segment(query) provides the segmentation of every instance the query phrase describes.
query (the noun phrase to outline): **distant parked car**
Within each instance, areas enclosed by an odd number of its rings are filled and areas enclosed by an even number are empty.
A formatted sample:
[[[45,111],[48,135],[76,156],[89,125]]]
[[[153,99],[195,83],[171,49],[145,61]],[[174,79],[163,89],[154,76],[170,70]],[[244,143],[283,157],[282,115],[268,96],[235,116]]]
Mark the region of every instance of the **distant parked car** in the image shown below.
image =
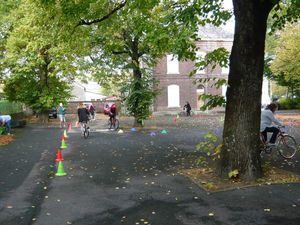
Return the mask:
[[[53,108],[49,109],[49,118],[57,118],[57,110],[54,106]]]

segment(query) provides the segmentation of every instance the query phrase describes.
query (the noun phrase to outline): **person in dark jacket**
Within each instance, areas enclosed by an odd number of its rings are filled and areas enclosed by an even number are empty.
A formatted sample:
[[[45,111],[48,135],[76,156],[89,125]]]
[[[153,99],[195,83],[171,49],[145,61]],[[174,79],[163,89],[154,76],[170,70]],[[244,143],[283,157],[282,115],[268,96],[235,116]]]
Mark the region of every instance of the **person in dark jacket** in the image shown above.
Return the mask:
[[[78,115],[78,121],[81,125],[81,129],[83,129],[82,123],[88,123],[89,119],[89,112],[87,108],[85,107],[83,103],[79,103],[77,111]]]
[[[186,110],[187,116],[191,116],[190,111],[191,113],[191,107],[189,102],[185,102],[187,103],[185,104],[183,109]]]

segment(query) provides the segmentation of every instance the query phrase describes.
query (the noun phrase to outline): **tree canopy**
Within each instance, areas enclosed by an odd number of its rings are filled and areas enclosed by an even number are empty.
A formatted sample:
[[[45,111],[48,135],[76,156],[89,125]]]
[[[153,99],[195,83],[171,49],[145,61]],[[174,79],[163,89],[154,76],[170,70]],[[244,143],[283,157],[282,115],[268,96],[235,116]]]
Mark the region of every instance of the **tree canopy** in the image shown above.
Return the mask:
[[[280,32],[280,36],[278,42],[278,44],[275,49],[275,57],[271,65],[271,69],[274,75],[274,79],[279,82],[282,86],[288,86],[292,89],[300,88],[300,29],[300,25],[298,24],[294,26],[289,26]]]

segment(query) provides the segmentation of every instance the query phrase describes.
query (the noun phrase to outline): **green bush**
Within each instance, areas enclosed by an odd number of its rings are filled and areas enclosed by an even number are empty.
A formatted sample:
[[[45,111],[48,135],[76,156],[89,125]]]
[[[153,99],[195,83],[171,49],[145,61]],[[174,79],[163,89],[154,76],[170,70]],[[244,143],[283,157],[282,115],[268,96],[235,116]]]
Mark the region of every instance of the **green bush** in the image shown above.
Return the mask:
[[[300,109],[300,98],[296,98],[292,99],[281,99],[279,102],[279,108],[280,110],[291,109]]]
[[[22,112],[23,111],[22,106],[20,103],[16,103],[7,101],[0,101],[0,114],[11,114],[9,115],[16,113]]]

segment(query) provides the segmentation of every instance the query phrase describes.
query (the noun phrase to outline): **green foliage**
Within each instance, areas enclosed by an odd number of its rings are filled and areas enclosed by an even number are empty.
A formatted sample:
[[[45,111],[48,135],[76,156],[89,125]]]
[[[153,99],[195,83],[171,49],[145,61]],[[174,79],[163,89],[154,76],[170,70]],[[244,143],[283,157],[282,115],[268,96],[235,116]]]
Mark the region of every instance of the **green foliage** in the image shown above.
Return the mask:
[[[0,101],[0,114],[12,114],[16,113],[21,112],[23,111],[22,104],[14,102],[4,101]]]
[[[300,109],[300,98],[290,98],[286,99],[280,99],[279,104],[279,109]]]
[[[228,173],[228,176],[231,180],[233,178],[237,178],[239,174],[239,172],[236,168],[235,170],[233,170]]]
[[[201,99],[206,103],[199,109],[203,111],[204,111],[208,109],[212,109],[219,106],[225,107],[226,103],[226,98],[225,100],[224,96],[219,95],[207,94],[203,94],[199,96],[199,99]],[[195,83],[199,83],[203,84],[207,83],[211,83],[210,87],[214,87],[218,89],[220,89],[222,86],[227,84],[227,80],[222,78],[215,78],[211,77],[213,78],[201,78],[196,80]]]
[[[209,132],[204,136],[204,141],[203,141],[196,145],[196,149],[205,155],[198,157],[197,162],[203,164],[207,163],[207,157],[211,158],[212,160],[216,160],[220,158],[221,149],[222,145],[218,143],[220,142],[220,141],[218,137],[215,133]]]
[[[12,9],[7,18],[10,27],[9,32],[4,45],[4,52],[1,67],[2,72],[7,76],[4,81],[5,86],[4,90],[7,100],[21,102],[37,111],[42,111],[54,106],[70,97],[70,90],[69,81],[73,79],[78,70],[78,56],[73,45],[61,42],[57,37],[59,32],[60,24],[54,24],[53,16],[51,17],[30,0],[22,0],[19,5]]]
[[[229,52],[224,48],[218,48],[207,54],[206,54],[205,58],[200,58],[196,59],[198,60],[195,65],[195,69],[190,73],[190,77],[194,76],[197,72],[198,69],[202,70],[209,66],[211,66],[213,71],[216,67],[216,66],[227,67],[228,67],[229,59]],[[204,111],[208,109],[212,109],[219,106],[225,107],[226,101],[224,97],[224,96],[209,94],[203,94],[198,98],[202,99],[205,104],[199,109],[203,111]],[[220,89],[223,85],[227,84],[227,83],[226,79],[213,77],[209,77],[211,78],[201,78],[196,80],[195,83],[199,84],[212,83],[209,87],[215,87],[216,89]]]
[[[207,66],[211,66],[213,71],[217,66],[226,67],[228,67],[229,61],[229,53],[226,48],[221,47],[223,48],[218,48],[206,54],[204,58],[198,58],[196,64],[195,63],[195,68],[190,74],[190,76],[192,76],[196,74],[197,70],[204,70]]]
[[[295,23],[299,20],[300,16],[300,1],[298,0],[287,0],[283,1],[276,1],[278,2],[274,8],[270,15],[272,19],[271,29],[270,32],[273,33],[277,30],[283,28],[286,24],[291,23]]]
[[[275,58],[272,62],[270,68],[274,75],[274,79],[279,83],[284,86],[290,86],[294,88],[300,88],[300,60],[299,62],[300,54],[300,25],[292,26],[288,27],[281,32],[281,35],[278,41],[278,44],[275,49]]]
[[[151,114],[150,108],[153,103],[154,98],[156,97],[158,93],[155,89],[156,84],[155,83],[152,79],[150,79],[145,76],[140,79],[135,79],[133,78],[131,82],[121,91],[126,94],[123,100],[130,114],[136,118],[137,123],[143,125],[143,120],[147,119]]]
[[[65,102],[66,99],[70,97],[70,88],[67,82],[61,81],[56,77],[49,77],[48,86],[42,83],[37,79],[30,74],[18,74],[6,79],[5,82],[4,92],[6,97],[9,101],[21,102],[30,107],[36,111],[43,111],[57,105],[61,102]]]

